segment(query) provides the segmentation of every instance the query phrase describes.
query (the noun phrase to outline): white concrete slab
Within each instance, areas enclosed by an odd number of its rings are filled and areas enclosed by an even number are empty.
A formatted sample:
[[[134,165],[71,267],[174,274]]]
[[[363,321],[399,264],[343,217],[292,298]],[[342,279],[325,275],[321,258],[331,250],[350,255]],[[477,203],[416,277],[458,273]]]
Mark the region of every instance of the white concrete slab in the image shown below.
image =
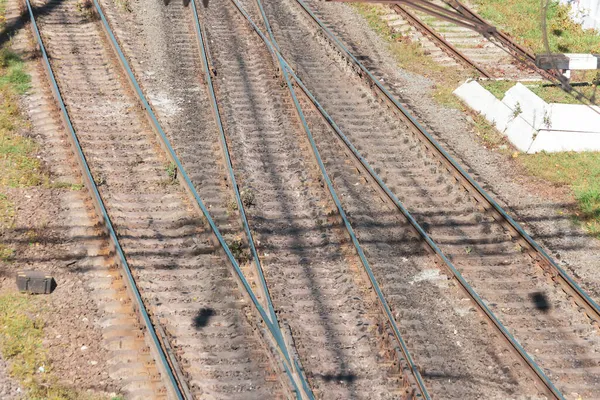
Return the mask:
[[[474,110],[480,113],[501,132],[504,132],[513,113],[513,111],[499,100],[492,94],[484,88],[476,81],[471,81],[462,85],[453,92],[470,107]]]
[[[541,151],[553,152],[562,151],[600,151],[600,107],[589,107],[585,105],[567,104],[548,104],[520,83],[508,90],[502,102],[475,81],[464,83],[453,92],[470,107],[480,113],[513,143],[518,150],[529,153],[533,153]]]
[[[550,113],[551,117],[551,126],[547,127],[552,130],[563,131],[598,132],[600,132],[600,107],[589,107],[584,105],[572,104],[560,104],[554,103],[550,105],[551,109]]]
[[[535,153],[543,151],[549,152],[570,151],[600,151],[600,133],[549,130],[542,129],[538,133],[533,143],[527,153]]]
[[[522,110],[520,116],[526,120],[531,125],[537,129],[545,127],[545,121],[549,121],[550,115],[550,106],[545,101],[519,82],[506,92],[502,102],[511,108],[513,111],[518,109]]]

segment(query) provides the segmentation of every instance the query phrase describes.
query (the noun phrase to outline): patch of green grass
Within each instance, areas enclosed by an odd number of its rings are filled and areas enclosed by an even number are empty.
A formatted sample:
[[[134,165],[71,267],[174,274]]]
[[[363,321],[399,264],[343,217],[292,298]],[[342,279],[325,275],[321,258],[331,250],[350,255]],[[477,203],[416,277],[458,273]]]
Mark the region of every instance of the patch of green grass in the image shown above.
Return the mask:
[[[494,96],[500,100],[504,98],[505,93],[516,84],[516,82],[503,80],[491,80],[485,81],[480,82],[484,88],[491,92]]]
[[[52,367],[46,351],[43,347],[44,331],[44,322],[40,312],[43,308],[41,298],[23,294],[5,294],[0,297],[0,351],[4,359],[8,360],[10,374],[19,381],[22,386],[27,392],[27,399],[34,400],[81,400],[108,399],[109,396],[81,393],[77,390],[60,385],[52,372]]]
[[[5,229],[11,228],[13,223],[14,217],[14,204],[8,200],[7,196],[1,193],[0,194],[0,232]]]
[[[2,355],[10,364],[10,374],[19,381],[22,386],[26,389],[29,399],[76,399],[72,391],[56,386],[51,375],[51,369],[46,352],[42,346],[44,321],[39,317],[39,302],[35,297],[19,294],[7,294],[0,297],[0,351]]]
[[[133,12],[132,11],[131,5],[129,1],[129,0],[115,0],[115,3],[121,11],[129,13]]]
[[[473,124],[475,131],[476,135],[483,141],[486,146],[492,148],[496,148],[507,143],[506,137],[499,132],[496,128],[487,121],[485,117],[480,114],[478,114],[473,117]]]
[[[0,0],[0,29],[3,29],[5,24],[5,15],[6,1],[8,0]]]
[[[530,173],[556,184],[570,186],[577,201],[579,210],[576,215],[588,231],[593,235],[600,239],[600,152],[563,152],[561,153],[541,153],[529,155],[523,155],[518,158]]]
[[[19,133],[28,127],[22,116],[18,104],[18,96],[29,88],[30,78],[25,72],[23,62],[13,53],[5,49],[0,49],[0,186],[20,187],[35,186],[46,182],[46,178],[41,169],[40,161],[34,155],[37,149],[35,143],[30,139],[24,137]]]
[[[1,243],[0,244],[0,261],[7,262],[11,261],[13,259],[15,252],[15,250]]]
[[[390,50],[396,58],[399,67],[416,74],[424,76],[434,81],[433,90],[433,98],[440,104],[449,107],[460,109],[462,108],[460,101],[452,93],[459,84],[467,78],[476,75],[458,68],[450,68],[442,65],[426,54],[420,43],[411,42],[410,38],[392,30],[381,17],[387,13],[386,8],[377,5],[356,4],[352,5],[367,21],[372,29],[388,42]]]
[[[83,189],[84,185],[85,184],[78,183],[80,184],[75,184],[66,182],[62,182],[58,181],[48,185],[48,187],[58,189],[68,189],[72,191],[79,191]]]
[[[165,172],[166,171],[168,176],[172,183],[175,183],[177,176],[177,167],[175,163],[174,162],[170,162],[165,168]]]
[[[579,100],[574,96],[565,91],[559,86],[543,82],[534,81],[530,82],[520,82],[541,98],[548,103],[580,104]],[[578,86],[577,90],[583,93],[585,97],[594,100],[600,94],[596,84],[590,83],[600,79],[600,72],[592,71],[574,71],[573,77],[577,77],[571,81],[587,83],[585,86]],[[499,100],[502,100],[507,91],[515,85],[516,81],[490,81],[479,82]],[[595,78],[598,73],[599,78]]]
[[[0,86],[7,86],[14,90],[19,94],[25,93],[31,86],[31,79],[25,70],[25,63],[13,52],[7,48],[2,48],[0,51]]]
[[[478,12],[482,17],[510,34],[520,43],[537,53],[545,52],[541,23],[541,0],[472,0],[477,6]],[[600,48],[600,36],[592,30],[584,30],[570,19],[568,6],[558,4],[557,0],[551,0],[547,17],[547,28],[549,44],[551,52],[570,53],[589,53]]]

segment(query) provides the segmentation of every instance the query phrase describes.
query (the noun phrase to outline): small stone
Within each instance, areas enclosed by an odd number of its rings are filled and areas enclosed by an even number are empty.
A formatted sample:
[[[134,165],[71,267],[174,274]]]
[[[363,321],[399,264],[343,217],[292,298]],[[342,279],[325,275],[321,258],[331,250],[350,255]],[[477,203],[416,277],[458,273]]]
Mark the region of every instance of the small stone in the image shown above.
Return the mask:
[[[88,347],[84,345],[81,347],[81,351],[83,351],[87,350]]]
[[[93,360],[89,362],[91,363],[89,364],[93,365],[97,365],[98,363],[98,362]]]

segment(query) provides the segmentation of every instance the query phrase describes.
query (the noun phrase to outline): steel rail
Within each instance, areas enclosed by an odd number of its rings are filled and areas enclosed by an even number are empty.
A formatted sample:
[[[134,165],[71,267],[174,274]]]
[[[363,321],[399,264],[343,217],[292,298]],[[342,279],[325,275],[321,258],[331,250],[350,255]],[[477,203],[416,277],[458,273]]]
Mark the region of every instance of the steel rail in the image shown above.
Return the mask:
[[[469,58],[445,39],[427,24],[419,18],[407,10],[404,5],[396,4],[389,6],[397,13],[403,17],[418,30],[425,35],[433,39],[433,41],[447,53],[458,61],[479,72],[484,78],[492,78],[492,75],[474,61]]]
[[[225,132],[211,73],[213,71],[213,67],[208,55],[210,54],[208,45],[206,35],[200,20],[196,5],[195,0],[191,0],[190,5],[193,12],[194,22],[205,78],[206,85],[208,90],[212,108],[219,135],[221,146],[226,163],[231,183],[235,196],[240,215],[254,261],[256,271],[259,278],[259,282],[268,311],[273,325],[279,327],[279,322],[276,314],[274,308],[262,266],[245,211],[245,207],[241,198],[233,167]],[[295,375],[300,384],[295,387],[301,387],[304,393],[304,397],[313,400],[314,396],[305,378],[300,369],[293,368]],[[297,362],[295,359],[294,363],[297,367]]]
[[[486,23],[482,23],[476,19],[465,15],[459,12],[454,12],[427,0],[358,0],[358,2],[387,4],[402,4],[413,8],[433,16],[453,23],[479,32],[494,29],[496,28]],[[353,2],[353,0],[325,0],[331,2]]]
[[[293,377],[294,371],[300,369],[298,363],[292,358],[284,340],[280,327],[274,324],[265,310],[260,303],[250,284],[244,275],[238,263],[200,196],[166,135],[136,78],[114,34],[98,0],[93,0],[97,12],[100,18],[105,32],[125,72],[127,77],[155,131],[161,144],[166,151],[167,157],[175,164],[178,171],[177,176],[181,183],[190,194],[195,205],[201,210],[231,265],[245,292],[267,328],[275,343],[275,347],[282,360],[283,367],[295,392],[298,399],[302,398],[301,393]]]
[[[302,0],[295,0],[305,11],[321,28],[335,45],[355,64],[384,97],[390,106],[399,112],[401,117],[411,126],[413,130],[423,142],[427,149],[437,155],[455,177],[473,196],[476,201],[487,211],[491,212],[495,219],[505,223],[505,227],[516,236],[520,238],[520,244],[530,250],[529,254],[537,261],[545,272],[549,273],[552,279],[559,282],[567,294],[573,296],[579,306],[584,308],[588,317],[596,324],[600,324],[600,307],[546,252],[465,170],[461,166],[431,135],[390,92],[333,34],[306,5]]]
[[[529,68],[539,75],[543,78],[559,86],[567,93],[589,107],[597,104],[591,98],[587,98],[584,93],[578,90],[570,84],[568,80],[557,71],[547,71],[537,67],[535,63],[535,58],[530,51],[517,43],[509,36],[488,23],[477,14],[461,3],[457,0],[440,0],[457,11],[453,13],[450,11],[423,0],[358,0],[359,2],[368,3],[397,4],[404,4],[411,7],[434,16],[464,27],[471,29],[481,34],[487,39],[505,51],[523,65]],[[351,2],[356,0],[325,0],[332,2]],[[596,109],[591,108],[594,112],[599,113]],[[432,6],[434,9],[427,8]],[[497,41],[491,41],[492,38]]]
[[[111,243],[118,257],[118,261],[125,275],[127,286],[134,300],[135,309],[140,316],[150,336],[151,348],[159,363],[159,371],[167,375],[168,380],[167,389],[179,399],[183,399],[177,380],[172,370],[144,303],[117,235],[83,151],[78,137],[70,118],[46,51],[45,46],[37,25],[32,7],[29,0],[25,0],[33,30],[42,56],[45,69],[51,84],[52,92],[61,111],[61,117],[70,135],[68,136],[74,151],[85,185],[90,193],[96,212],[103,222],[103,227],[110,237]]]
[[[416,394],[416,398],[431,399],[421,375],[400,332],[391,310],[383,294],[351,224],[346,214],[327,172],[304,114],[292,84],[289,73],[293,72],[278,50],[275,44],[276,42],[260,0],[256,0],[271,39],[269,40],[255,23],[247,12],[237,0],[231,0],[267,46],[269,50],[279,62],[280,69],[294,104],[298,116],[311,145],[312,151],[331,196],[336,206],[363,266],[385,314],[404,355],[404,360],[400,359],[400,367],[405,362],[410,370],[420,393]],[[405,383],[410,384],[408,378]]]
[[[465,292],[476,304],[485,317],[489,319],[519,357],[528,365],[532,372],[549,394],[559,399],[564,399],[562,393],[556,388],[543,371],[489,308],[437,245],[429,236],[395,195],[387,186],[365,159],[352,144],[332,118],[326,111],[285,60],[282,55],[277,54],[283,65],[282,69],[288,71],[302,90],[321,114],[327,123],[332,127],[336,134],[351,152],[361,166],[373,179],[377,184],[378,189],[383,192],[394,204],[424,240],[430,248],[458,281]],[[257,31],[269,48],[269,43],[261,32]]]

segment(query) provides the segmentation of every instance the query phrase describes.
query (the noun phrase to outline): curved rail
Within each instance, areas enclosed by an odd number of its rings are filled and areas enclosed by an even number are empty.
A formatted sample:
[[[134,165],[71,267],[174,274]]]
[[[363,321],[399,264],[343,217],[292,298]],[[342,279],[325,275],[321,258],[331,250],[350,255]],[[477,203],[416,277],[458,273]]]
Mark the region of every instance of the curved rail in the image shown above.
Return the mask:
[[[73,147],[85,184],[91,195],[94,206],[98,215],[104,221],[104,227],[110,238],[127,281],[127,286],[135,302],[136,308],[150,336],[153,352],[158,355],[161,371],[167,375],[168,383],[171,392],[179,399],[184,398],[161,344],[153,324],[147,311],[130,268],[111,221],[82,149],[77,135],[72,124],[54,74],[29,0],[25,0],[34,33],[42,55],[44,65],[52,87],[52,91],[61,111],[62,118],[70,134],[69,138]]]
[[[279,326],[273,322],[259,301],[250,284],[242,272],[241,268],[215,223],[173,148],[143,92],[114,34],[98,0],[93,0],[97,12],[110,42],[121,64],[126,72],[126,76],[129,81],[148,117],[168,158],[175,164],[178,172],[177,176],[181,183],[190,194],[194,203],[202,212],[229,261],[244,290],[250,299],[254,307],[259,314],[268,331],[275,343],[275,347],[282,360],[283,367],[295,392],[298,399],[302,398],[302,394],[294,378],[295,372],[300,369],[298,363],[292,357]]]
[[[208,56],[208,44],[200,22],[200,18],[197,11],[195,0],[191,0],[190,4],[193,12],[195,29],[198,40],[206,82],[216,123],[218,128],[220,141],[237,204],[254,262],[263,296],[267,305],[271,322],[275,326],[279,326],[279,324],[266,281],[261,263],[249,225],[244,206],[237,183],[227,142],[224,128],[211,74],[212,66]],[[305,396],[309,399],[314,399],[314,396],[304,376],[298,367],[298,362],[294,358],[296,377],[300,384]]]
[[[368,79],[371,84],[383,95],[385,100],[400,114],[424,143],[427,149],[437,154],[440,159],[446,164],[446,168],[451,172],[486,210],[492,212],[495,219],[504,221],[509,229],[522,239],[521,244],[529,248],[531,257],[541,263],[541,267],[552,276],[553,280],[558,281],[569,295],[573,296],[579,305],[586,310],[586,315],[596,323],[600,325],[600,307],[545,251],[493,198],[489,195],[427,131],[381,83],[333,34],[306,5],[302,0],[295,0],[325,33],[334,44],[346,54],[353,64],[357,66]]]
[[[367,274],[378,299],[404,355],[404,360],[400,359],[400,363],[407,363],[419,391],[416,397],[420,398],[431,399],[426,388],[422,377],[399,330],[397,323],[378,283],[350,222],[346,214],[329,177],[301,107],[293,86],[290,76],[293,72],[288,64],[283,58],[280,53],[260,0],[256,0],[269,34],[270,41],[264,34],[237,0],[231,0],[234,4],[255,30],[267,46],[272,55],[277,59],[284,79],[293,101],[296,111],[310,143],[313,153],[325,182],[360,259],[364,269]]]

